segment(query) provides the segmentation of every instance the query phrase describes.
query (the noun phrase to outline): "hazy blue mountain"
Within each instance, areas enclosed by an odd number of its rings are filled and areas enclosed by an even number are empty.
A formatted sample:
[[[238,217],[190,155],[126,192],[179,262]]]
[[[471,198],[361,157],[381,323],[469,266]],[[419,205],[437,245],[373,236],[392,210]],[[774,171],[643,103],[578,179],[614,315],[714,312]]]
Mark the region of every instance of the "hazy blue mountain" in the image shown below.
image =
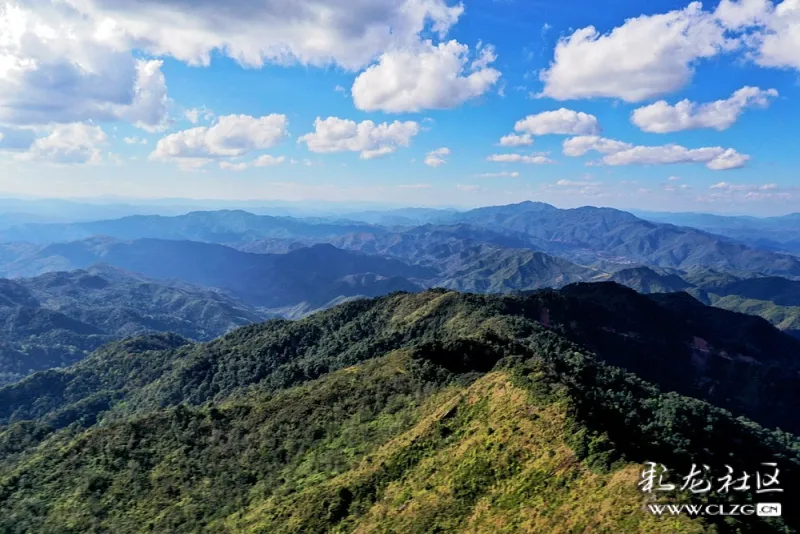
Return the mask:
[[[174,332],[187,338],[201,341],[215,338],[239,326],[259,322],[274,316],[241,303],[217,291],[181,284],[168,285],[108,266],[99,266],[84,270],[48,273],[38,277],[12,280],[0,279],[0,383],[14,381],[35,371],[72,364],[100,346],[113,340],[149,332]]]
[[[648,220],[698,228],[708,232],[731,238],[748,245],[765,249],[800,254],[800,213],[774,217],[728,216],[710,214],[696,213],[640,212],[640,216]]]
[[[750,273],[734,273],[700,269],[695,268],[687,272],[671,270],[659,270],[646,267],[639,267],[619,271],[610,275],[609,279],[646,294],[685,291],[705,304],[728,310],[762,317],[783,331],[800,338],[800,282],[777,277],[764,277],[754,276]]]
[[[342,214],[342,218],[349,220],[384,226],[404,226],[408,227],[417,226],[428,224],[444,223],[454,220],[461,212],[450,209],[418,208],[405,208],[382,211],[378,210],[372,210],[357,212],[350,212]]]
[[[620,270],[614,273],[608,279],[631,288],[641,293],[649,294],[652,293],[670,293],[683,291],[690,288],[695,287],[692,283],[688,282],[676,274],[663,272],[646,267],[637,267]]]
[[[0,242],[28,242],[41,244],[74,241],[99,236],[128,240],[151,238],[155,239],[188,240],[215,243],[222,243],[271,238],[306,237],[320,238],[362,231],[380,231],[377,227],[356,223],[333,224],[317,220],[308,221],[286,217],[261,216],[244,211],[217,211],[195,212],[173,217],[150,215],[139,215],[110,220],[65,224],[31,224],[19,226],[0,231]]]
[[[335,297],[362,295],[373,296],[378,289],[360,293],[330,294],[346,276],[373,274],[380,276],[380,286],[385,287],[384,279],[425,279],[435,277],[436,271],[430,268],[408,265],[397,260],[342,250],[329,245],[317,245],[283,254],[255,254],[242,252],[226,246],[200,242],[145,239],[127,242],[104,238],[94,238],[76,242],[47,245],[4,266],[2,270],[6,277],[33,276],[46,272],[79,269],[103,263],[161,280],[177,280],[191,284],[222,289],[251,305],[267,308],[278,308],[306,302],[320,307]],[[343,284],[341,289],[364,290],[364,284],[357,286]],[[403,289],[420,288],[411,281],[400,284]]]
[[[582,264],[589,264],[597,260],[621,263],[644,264],[652,266],[687,269],[696,266],[749,271],[782,276],[800,276],[800,258],[752,248],[734,241],[695,229],[646,221],[626,212],[614,209],[589,207],[561,210],[545,204],[527,202],[516,205],[482,208],[459,215],[459,220],[490,229],[515,232],[529,236],[533,245],[546,252],[559,255]]]

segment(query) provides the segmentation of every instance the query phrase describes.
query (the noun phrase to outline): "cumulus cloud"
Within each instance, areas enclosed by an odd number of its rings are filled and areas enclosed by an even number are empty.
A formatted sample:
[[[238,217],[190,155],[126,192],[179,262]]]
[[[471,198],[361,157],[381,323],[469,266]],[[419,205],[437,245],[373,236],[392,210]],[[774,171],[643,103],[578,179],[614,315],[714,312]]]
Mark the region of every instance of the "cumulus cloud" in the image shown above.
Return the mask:
[[[412,121],[375,124],[373,121],[367,120],[360,123],[350,120],[333,117],[322,119],[318,117],[314,124],[315,131],[299,137],[298,142],[305,143],[310,151],[317,153],[359,152],[362,159],[370,159],[394,153],[398,146],[409,146],[412,138],[418,134],[420,130],[419,123]]]
[[[637,102],[667,94],[683,87],[692,79],[697,61],[706,58],[710,58],[736,47],[738,42],[726,37],[725,29],[713,14],[702,10],[701,2],[692,2],[686,8],[652,16],[644,15],[629,19],[622,25],[605,34],[600,34],[594,26],[583,28],[560,40],[556,46],[554,58],[549,67],[539,74],[544,86],[540,96],[563,100],[598,97],[618,98],[630,102]]]
[[[184,168],[192,168],[201,167],[214,159],[239,157],[255,151],[271,148],[286,136],[288,123],[286,116],[278,114],[273,114],[257,118],[246,115],[232,115],[220,117],[212,127],[197,127],[170,134],[159,140],[154,151],[150,154],[150,159],[161,161],[174,161]]]
[[[529,146],[533,145],[534,141],[530,134],[524,134],[520,135],[514,134],[509,134],[502,137],[499,143],[500,146],[508,147],[512,147]]]
[[[84,19],[66,2],[36,4],[36,9],[24,8],[9,2],[0,2],[0,122],[21,125],[45,125],[55,123],[125,120],[150,131],[163,129],[166,124],[169,101],[161,61],[153,59],[137,59],[126,49],[117,47],[106,38],[94,21]]]
[[[732,191],[770,191],[778,189],[778,185],[774,183],[762,184],[758,185],[752,184],[733,184],[726,182],[720,182],[709,187],[711,190]]]
[[[764,108],[770,105],[771,100],[778,96],[778,92],[774,89],[762,90],[757,87],[745,86],[734,93],[730,98],[704,104],[698,104],[687,99],[679,102],[673,106],[662,100],[637,109],[632,113],[631,120],[634,124],[644,131],[652,133],[667,133],[691,129],[710,128],[722,131],[732,126],[746,108]]]
[[[278,165],[285,161],[285,157],[281,156],[280,157],[276,157],[269,155],[262,155],[257,158],[253,161],[253,165],[257,167],[266,167]]]
[[[214,53],[227,56],[248,67],[259,67],[265,64],[337,65],[352,71],[364,69],[386,52],[420,47],[420,34],[443,39],[464,11],[463,5],[445,0],[311,0],[303,2],[232,0],[223,4],[210,0],[145,0],[134,2],[95,0],[38,0],[22,3],[0,0],[0,123],[35,126],[56,123],[126,121],[150,131],[162,131],[168,124],[169,99],[162,69],[162,58],[169,57],[196,66],[209,64]],[[494,53],[486,46],[468,68],[475,68],[460,96],[464,97],[480,83],[479,78],[494,72],[487,66]],[[185,111],[185,117],[196,125],[203,114],[197,109]]]
[[[429,152],[424,159],[424,163],[429,166],[436,168],[447,163],[445,157],[450,155],[451,153],[450,149],[446,147],[443,147],[430,152]]]
[[[596,117],[592,115],[563,108],[554,111],[550,111],[528,116],[515,124],[515,131],[538,136],[551,134],[572,135],[592,135],[600,132],[599,122]]]
[[[44,162],[59,164],[99,164],[102,160],[102,154],[100,147],[107,142],[107,136],[99,126],[82,123],[75,123],[54,126],[47,136],[36,139],[27,151],[16,155],[16,159],[23,161]]]
[[[598,152],[604,155],[600,163],[613,166],[634,165],[649,165],[691,163],[704,163],[710,170],[726,170],[740,168],[745,166],[750,157],[739,153],[733,149],[727,149],[720,147],[706,147],[695,149],[689,149],[679,145],[671,144],[660,146],[634,146],[628,143],[594,136],[585,136],[567,139],[563,145],[563,151],[565,155],[574,157],[583,155],[591,151]]]
[[[567,139],[563,144],[563,153],[568,156],[575,157],[581,156],[591,151],[595,151],[604,154],[608,154],[632,148],[632,144],[627,143],[594,135],[595,136],[579,136]]]
[[[190,123],[194,124],[198,124],[202,118],[204,121],[211,121],[214,117],[214,113],[210,110],[204,107],[199,108],[193,108],[184,110],[184,116]]]
[[[416,112],[428,109],[443,109],[452,108],[484,94],[496,84],[500,77],[500,72],[490,66],[496,59],[493,47],[483,45],[475,58],[470,61],[469,47],[453,40],[435,45],[429,40],[409,48],[391,50],[381,56],[378,63],[368,68],[355,79],[351,92],[356,108],[366,111],[382,111],[391,113]]]
[[[231,0],[221,3],[214,0],[142,0],[135,2],[116,0],[71,0],[71,4],[88,20],[95,21],[101,31],[117,46],[143,50],[155,56],[170,56],[192,65],[209,65],[213,53],[223,54],[249,67],[259,67],[267,63],[295,63],[318,66],[336,64],[351,70],[362,68],[390,47],[408,46],[418,41],[420,32],[429,30],[443,37],[465,10],[461,4],[450,5],[444,0],[310,0],[302,2],[287,2],[283,0]]]
[[[279,165],[285,161],[285,156],[276,157],[271,155],[265,154],[251,161],[240,162],[222,161],[218,164],[220,169],[240,172],[252,167],[267,167]]]
[[[513,154],[495,154],[490,156],[486,159],[491,162],[510,163],[539,164],[551,164],[556,163],[544,154],[535,154],[531,155]]]
[[[780,2],[773,2],[769,0],[722,0],[714,13],[725,27],[732,31],[744,32],[745,36],[743,40],[752,52],[752,59],[761,66],[770,67],[800,69],[800,3],[796,0],[784,0]]]
[[[124,143],[132,145],[135,144],[140,144],[144,145],[148,143],[147,139],[145,138],[140,138],[136,136],[132,136],[130,137],[126,137],[123,139]]]

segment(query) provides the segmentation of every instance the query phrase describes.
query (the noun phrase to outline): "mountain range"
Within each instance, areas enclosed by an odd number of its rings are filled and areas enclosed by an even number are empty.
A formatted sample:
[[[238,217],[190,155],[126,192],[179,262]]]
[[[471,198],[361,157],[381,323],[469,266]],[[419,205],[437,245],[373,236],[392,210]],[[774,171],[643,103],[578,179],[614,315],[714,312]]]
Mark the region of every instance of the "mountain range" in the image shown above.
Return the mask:
[[[33,372],[71,365],[103,345],[112,341],[149,332],[173,332],[191,339],[201,341],[214,339],[236,327],[262,321],[274,316],[247,305],[218,291],[175,283],[158,282],[114,268],[101,265],[84,270],[50,273],[34,278],[10,280],[0,279],[0,327],[3,337],[0,347],[0,384],[15,382]]]
[[[640,265],[685,269],[697,266],[748,271],[777,276],[800,277],[800,258],[747,245],[728,238],[691,228],[651,222],[619,210],[590,207],[562,210],[543,203],[525,202],[513,205],[483,208],[462,212],[420,212],[413,223],[430,221],[420,229],[414,226],[398,228],[331,218],[299,219],[256,215],[242,211],[194,212],[177,217],[139,216],[88,223],[19,225],[0,232],[0,242],[24,242],[38,244],[73,241],[99,236],[128,240],[152,238],[250,246],[248,250],[257,251],[252,242],[268,239],[271,247],[279,244],[276,240],[289,240],[280,246],[285,250],[297,241],[307,244],[353,242],[370,235],[370,241],[390,232],[396,240],[399,233],[436,233],[439,225],[445,233],[459,233],[464,238],[510,248],[527,248],[564,258],[574,263],[610,270],[623,266]]]
[[[800,487],[800,441],[769,426],[797,430],[796,408],[799,392],[800,341],[780,333],[763,320],[705,306],[685,294],[647,297],[613,283],[575,285],[517,296],[484,296],[437,290],[347,303],[298,321],[275,320],[238,329],[209,344],[196,344],[166,333],[110,344],[69,369],[42,372],[0,391],[0,530],[11,533],[65,531],[349,532],[353,531],[468,532],[584,530],[658,532],[796,532],[800,518],[790,498]],[[654,459],[681,473],[694,463],[751,471],[767,459],[780,463],[782,493],[769,498],[785,504],[782,518],[655,516],[641,509],[655,500],[636,487],[644,462]],[[714,492],[701,496],[676,490],[661,497],[669,502],[738,502],[758,496]]]
[[[677,213],[637,212],[642,218],[658,222],[665,222],[682,226],[697,228],[711,233],[730,238],[746,245],[763,249],[796,254],[800,254],[800,213],[796,213],[777,217],[728,216],[696,213]]]

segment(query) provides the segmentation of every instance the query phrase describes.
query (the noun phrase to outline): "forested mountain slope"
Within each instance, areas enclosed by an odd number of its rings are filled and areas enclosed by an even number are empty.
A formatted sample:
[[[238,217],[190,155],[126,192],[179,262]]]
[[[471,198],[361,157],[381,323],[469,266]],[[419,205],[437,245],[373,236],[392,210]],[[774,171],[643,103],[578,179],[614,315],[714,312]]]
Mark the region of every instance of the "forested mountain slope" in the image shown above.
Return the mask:
[[[217,291],[181,284],[166,284],[108,266],[98,266],[86,270],[50,273],[34,278],[11,280],[0,279],[0,385],[16,381],[33,372],[55,367],[69,366],[110,341],[147,332],[174,332],[191,339],[202,341],[214,339],[237,327],[265,320],[271,316],[237,301]]]
[[[795,531],[798,512],[786,506],[783,520],[751,518],[715,523],[653,517],[641,509],[648,497],[635,489],[642,462],[654,459],[681,471],[694,462],[751,471],[765,461],[779,461],[787,497],[800,489],[800,443],[788,434],[764,429],[735,415],[746,414],[768,426],[797,427],[791,390],[797,391],[798,341],[777,331],[764,321],[706,307],[685,295],[651,299],[614,284],[578,284],[556,291],[502,297],[459,294],[443,290],[351,302],[295,322],[281,320],[245,327],[209,344],[194,345],[174,336],[156,336],[109,345],[70,369],[40,373],[0,392],[0,515],[8,532],[168,531],[259,532],[445,531],[449,532],[548,531],[563,526],[620,532]],[[609,364],[647,373],[662,386],[660,390]],[[673,389],[727,406],[733,413],[667,391]],[[714,499],[750,498],[741,494]]]

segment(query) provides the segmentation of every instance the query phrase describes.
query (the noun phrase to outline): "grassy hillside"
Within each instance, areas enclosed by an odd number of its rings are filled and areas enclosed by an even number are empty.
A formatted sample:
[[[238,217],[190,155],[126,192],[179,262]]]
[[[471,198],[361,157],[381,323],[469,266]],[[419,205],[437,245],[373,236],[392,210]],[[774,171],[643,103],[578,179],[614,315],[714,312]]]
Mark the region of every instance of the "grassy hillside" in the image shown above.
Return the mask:
[[[349,303],[297,322],[279,321],[245,327],[211,344],[193,345],[177,337],[157,336],[110,345],[71,369],[40,374],[0,391],[0,530],[10,532],[544,532],[592,528],[608,532],[791,532],[799,526],[797,513],[789,508],[783,520],[742,519],[737,522],[704,523],[686,518],[657,519],[641,509],[650,497],[635,489],[642,462],[656,459],[682,473],[693,462],[751,470],[772,458],[780,464],[787,497],[800,488],[800,442],[788,434],[768,429],[697,400],[665,392],[601,361],[579,339],[606,349],[586,323],[600,300],[617,306],[670,314],[675,303],[658,304],[614,285],[603,284],[515,297],[488,297],[437,291]],[[654,324],[630,350],[648,359],[662,330]],[[701,307],[687,324],[715,340],[712,327],[703,323]],[[763,350],[779,341],[753,337]],[[692,495],[672,495],[671,500],[696,502]],[[754,496],[712,496],[713,502]],[[632,336],[638,322],[630,321],[624,336]],[[770,365],[768,353],[758,353],[763,365]]]

